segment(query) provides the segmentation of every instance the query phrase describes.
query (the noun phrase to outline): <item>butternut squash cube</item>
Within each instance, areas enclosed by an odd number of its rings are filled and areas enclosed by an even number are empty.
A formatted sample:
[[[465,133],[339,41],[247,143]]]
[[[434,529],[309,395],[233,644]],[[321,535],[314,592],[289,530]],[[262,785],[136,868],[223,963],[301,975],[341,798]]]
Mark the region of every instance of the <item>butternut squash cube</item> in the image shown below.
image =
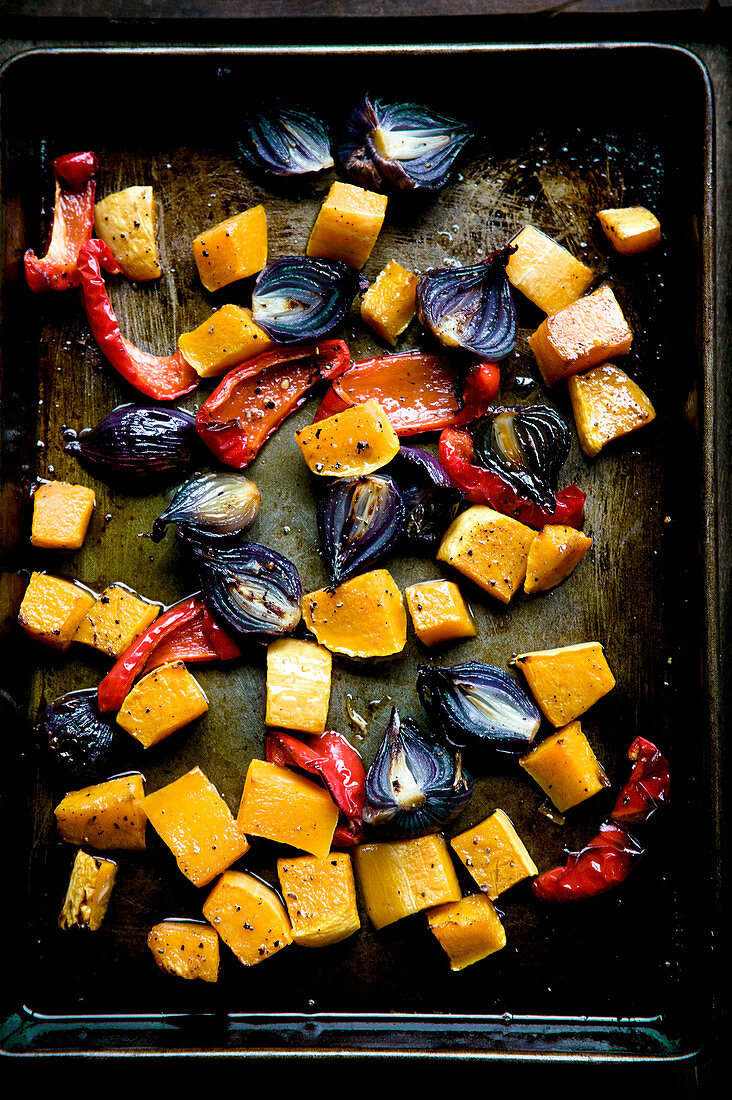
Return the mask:
[[[95,235],[107,244],[126,277],[136,281],[149,281],[159,278],[162,273],[156,236],[157,210],[151,186],[133,186],[109,195],[95,204],[94,229]]]
[[[113,861],[92,856],[79,849],[76,853],[64,902],[58,920],[58,926],[62,929],[68,929],[72,927],[84,927],[92,931],[99,930],[107,911],[118,865]]]
[[[303,599],[303,621],[319,642],[332,652],[355,658],[388,657],[402,651],[406,645],[407,631],[407,617],[402,594],[387,569],[378,569],[353,578],[333,589],[323,589],[307,593]]]
[[[375,400],[369,400],[307,426],[295,432],[295,438],[311,471],[320,476],[351,476],[369,474],[381,468],[393,459],[399,450],[399,440],[381,406]]]
[[[562,727],[580,716],[614,687],[616,682],[605,657],[602,645],[597,642],[588,642],[550,650],[530,652],[517,656],[515,663],[522,671],[539,707],[549,722],[557,728]]]
[[[547,525],[538,533],[529,550],[524,590],[528,594],[547,591],[560,583],[568,577],[592,544],[592,539],[576,529],[565,525]]]
[[[307,856],[277,860],[278,877],[292,927],[292,935],[295,943],[307,947],[321,947],[337,943],[355,933],[360,927],[351,857],[346,852],[330,852],[324,859]]]
[[[568,388],[578,434],[583,451],[590,457],[596,456],[606,444],[629,434],[650,423],[656,417],[655,409],[646,394],[626,373],[610,363],[606,363],[583,374],[569,379]]]
[[[119,849],[144,850],[146,845],[145,837],[147,818],[142,803],[145,795],[143,777],[139,772],[114,778],[67,794],[54,810],[59,835],[63,840],[76,845],[88,845],[96,849]]]
[[[624,255],[641,253],[659,244],[661,240],[661,227],[658,218],[649,210],[640,206],[622,208],[608,209],[598,212],[598,218],[606,237],[617,252]]]
[[[195,329],[180,336],[178,342],[179,349],[186,360],[199,376],[205,378],[218,376],[242,362],[273,347],[274,343],[268,336],[253,320],[250,309],[230,304],[223,306]]]
[[[266,705],[265,724],[312,733],[322,733],[326,728],[330,697],[332,661],[331,653],[323,647],[310,642],[287,638],[277,640],[267,648]]]
[[[582,729],[579,721],[573,721],[538,744],[535,749],[519,760],[520,764],[537,783],[559,811],[563,812],[579,804],[609,786],[609,782]]]
[[[354,848],[354,861],[357,881],[370,919],[377,930],[405,917],[443,903],[460,900],[462,894],[446,841],[439,833],[416,838],[389,842],[364,844]]]
[[[405,589],[405,596],[416,635],[423,644],[430,646],[462,638],[474,637],[476,633],[475,625],[469,609],[457,585],[453,582],[445,580],[434,580],[411,585]]]
[[[323,859],[329,853],[339,814],[338,809],[327,791],[321,786],[291,769],[263,760],[253,759],[248,768],[237,819],[240,831],[294,847]]]
[[[459,971],[483,959],[505,947],[506,940],[505,930],[490,899],[484,894],[468,895],[459,901],[447,903],[429,910],[427,915],[429,928],[449,957],[451,971]]]
[[[205,885],[249,851],[249,843],[234,819],[232,812],[215,787],[199,768],[195,767],[185,775],[145,797],[142,806],[152,826],[172,852],[181,871],[196,887]]]
[[[39,572],[33,572],[20,605],[18,617],[19,624],[28,635],[62,652],[68,650],[86,613],[95,604],[94,596],[80,585],[66,579]]]
[[[365,293],[361,305],[362,319],[384,340],[392,345],[396,345],[397,339],[408,327],[415,316],[416,308],[416,288],[420,278],[391,259]]]
[[[370,255],[383,225],[388,197],[351,184],[337,181],[331,187],[318,215],[307,245],[307,256],[341,260],[357,270],[361,269]]]
[[[86,613],[75,634],[74,641],[88,645],[112,657],[119,657],[131,644],[134,639],[153,622],[160,612],[161,606],[142,597],[118,581],[107,587]]]
[[[260,880],[245,872],[226,871],[213,887],[203,906],[203,914],[243,965],[250,966],[258,964],[292,943],[292,933],[286,910],[276,892]]]
[[[529,550],[537,532],[515,519],[482,505],[474,505],[456,517],[444,535],[437,554],[437,559],[450,565],[502,603],[507,604],[521,587],[526,575]]]
[[[208,710],[208,700],[203,690],[182,661],[161,665],[138,681],[124,700],[116,719],[117,723],[146,748],[156,744],[200,716]]]
[[[524,879],[538,874],[538,869],[508,816],[503,810],[498,809],[487,818],[474,827],[451,839],[451,845],[480,889],[490,898],[494,900],[505,891]]]
[[[198,235],[193,242],[193,254],[203,286],[212,293],[234,282],[258,273],[266,265],[268,248],[266,211],[261,204],[229,218]]]
[[[510,257],[506,269],[506,273],[512,285],[547,314],[552,314],[568,306],[583,295],[595,278],[593,270],[576,258],[565,248],[531,225],[526,225],[513,239],[511,243],[518,248]]]
[[[199,979],[208,982],[217,982],[220,962],[219,937],[215,930],[203,922],[190,920],[165,920],[155,925],[148,934],[147,943],[158,967],[165,972],[189,980]]]
[[[610,286],[603,286],[547,318],[528,340],[546,385],[551,386],[563,379],[586,370],[615,356],[626,354],[631,346],[633,334]]]
[[[84,541],[95,503],[95,491],[85,486],[53,481],[40,484],[33,495],[33,511],[31,535],[31,544],[37,547],[47,549],[74,550],[80,549]]]

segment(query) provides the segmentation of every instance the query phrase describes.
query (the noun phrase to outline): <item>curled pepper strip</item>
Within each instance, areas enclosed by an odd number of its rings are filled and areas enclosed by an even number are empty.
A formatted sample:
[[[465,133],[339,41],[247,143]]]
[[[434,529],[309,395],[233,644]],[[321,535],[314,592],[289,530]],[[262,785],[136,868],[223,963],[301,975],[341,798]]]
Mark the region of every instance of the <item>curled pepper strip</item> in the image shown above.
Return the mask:
[[[56,182],[54,211],[50,238],[45,256],[39,258],[31,248],[24,253],[24,265],[27,285],[35,293],[68,289],[79,284],[77,261],[80,249],[93,235],[97,160],[93,152],[80,152],[56,158],[52,163]]]
[[[266,760],[282,766],[293,766],[320,776],[341,812],[342,820],[334,834],[333,843],[340,847],[349,847],[360,843],[363,836],[363,824],[362,817],[365,800],[366,775],[360,756],[346,738],[334,731],[326,731],[319,735],[312,735],[310,741],[306,743],[282,731],[270,731],[266,743]]]
[[[668,762],[655,745],[642,737],[637,737],[628,750],[628,758],[633,764],[629,778],[619,794],[611,814],[612,820],[627,824],[643,824],[653,814],[660,804],[668,801],[670,786],[670,775]]]
[[[91,238],[79,250],[77,268],[81,287],[83,303],[91,331],[101,350],[112,366],[131,384],[142,393],[154,399],[164,401],[176,400],[195,389],[199,381],[198,375],[178,351],[171,357],[156,356],[142,351],[122,337],[117,318],[108,296],[101,268],[116,275],[122,271],[105,242]]]
[[[532,888],[535,895],[545,901],[561,903],[592,898],[613,889],[625,880],[644,850],[636,839],[621,825],[609,821],[602,824],[598,834],[579,852],[570,853],[564,867],[558,867],[542,874],[533,881]]]
[[[448,427],[442,431],[439,443],[439,456],[441,464],[457,488],[461,490],[471,503],[487,505],[504,514],[509,515],[538,530],[548,524],[555,524],[581,528],[583,521],[586,495],[577,485],[571,485],[556,494],[556,507],[553,512],[519,496],[499,475],[474,463],[474,454],[472,438],[468,432],[458,428]]]
[[[207,607],[201,603],[198,614],[188,622],[180,626],[155,646],[144,667],[146,673],[166,663],[177,661],[196,663],[211,661],[237,659],[241,654],[241,650],[212,617]]]

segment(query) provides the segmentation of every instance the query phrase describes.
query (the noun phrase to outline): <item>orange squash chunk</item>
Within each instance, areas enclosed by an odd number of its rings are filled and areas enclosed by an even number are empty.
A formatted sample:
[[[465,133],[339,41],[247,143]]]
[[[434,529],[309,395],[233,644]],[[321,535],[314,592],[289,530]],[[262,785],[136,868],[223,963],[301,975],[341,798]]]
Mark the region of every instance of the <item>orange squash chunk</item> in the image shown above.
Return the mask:
[[[133,186],[103,197],[95,206],[94,227],[95,235],[107,244],[126,277],[136,281],[149,281],[159,278],[162,274],[157,243],[157,208],[151,186]]]
[[[355,933],[360,927],[351,857],[346,852],[331,852],[323,859],[307,856],[278,860],[277,869],[280,886],[291,922],[293,940],[304,947],[319,947],[337,943]]]
[[[527,594],[546,591],[556,586],[568,577],[592,544],[592,539],[574,528],[563,525],[547,525],[538,533],[529,550],[524,590]]]
[[[415,316],[416,308],[416,288],[420,278],[391,259],[368,289],[362,301],[361,310],[362,319],[383,339],[392,345],[396,345],[397,339],[407,328]]]
[[[208,700],[200,686],[183,662],[179,661],[162,665],[140,679],[125,699],[116,719],[117,723],[147,749],[199,717],[208,710]]]
[[[615,686],[615,680],[604,654],[602,645],[597,642],[588,642],[550,650],[530,652],[518,656],[514,662],[522,671],[538,705],[550,723],[559,728],[579,717]]]
[[[18,622],[28,635],[62,652],[68,650],[85,615],[95,602],[94,596],[81,586],[71,581],[39,572],[32,572],[19,609]]]
[[[432,834],[418,838],[360,845],[354,849],[354,861],[357,880],[370,919],[376,929],[380,929],[400,919],[433,906],[460,899],[462,895],[446,841],[440,834]]]
[[[148,935],[147,944],[159,968],[165,972],[189,980],[200,979],[207,982],[217,982],[219,970],[219,937],[215,930],[203,922],[190,920],[165,920],[153,926]]]
[[[142,805],[145,793],[143,776],[137,772],[108,780],[67,794],[54,810],[58,832],[62,839],[72,844],[89,845],[97,849],[121,849],[144,850],[147,818]]]
[[[498,809],[481,823],[451,839],[451,846],[482,891],[490,898],[494,900],[505,891],[524,879],[538,874],[538,870],[529,853],[504,810]]]
[[[332,656],[328,650],[311,642],[287,638],[274,641],[267,649],[266,707],[265,724],[312,733],[322,733],[326,729],[331,687]]]
[[[634,337],[610,286],[603,286],[547,318],[528,340],[546,384],[550,386],[571,375],[584,371],[617,355],[627,354]]]
[[[267,222],[265,209],[261,204],[234,216],[199,234],[193,241],[193,253],[201,281],[206,289],[213,292],[236,281],[246,278],[261,271],[267,261]]]
[[[457,639],[476,636],[476,629],[470,612],[457,585],[453,582],[445,580],[435,580],[423,582],[405,588],[405,596],[416,634],[422,643],[429,646]]]
[[[318,215],[307,245],[307,256],[341,260],[357,270],[361,269],[370,255],[382,227],[387,205],[387,197],[351,184],[337,181],[331,187]]]
[[[40,484],[33,495],[33,511],[31,535],[32,546],[47,549],[76,550],[82,547],[95,504],[95,495],[93,490],[85,486],[53,481]]]
[[[565,248],[531,225],[526,225],[510,242],[518,249],[510,256],[506,269],[506,274],[513,286],[547,314],[552,314],[564,308],[582,296],[595,278],[595,273]]]
[[[372,473],[391,461],[399,451],[399,440],[382,407],[376,401],[370,400],[307,426],[295,432],[295,437],[310,471],[321,476],[352,476]]]
[[[339,816],[337,808],[326,789],[291,769],[263,760],[255,759],[249,764],[237,819],[241,831],[294,847],[322,858],[328,854]]]
[[[273,342],[263,330],[253,322],[250,309],[230,304],[223,306],[193,330],[179,336],[178,346],[183,356],[201,378],[218,376],[242,362],[274,347]]]
[[[617,252],[624,255],[641,253],[657,245],[661,240],[661,226],[656,216],[646,208],[638,206],[624,208],[608,209],[598,212],[598,218],[606,237]]]
[[[569,379],[568,388],[578,434],[583,451],[590,457],[596,456],[606,444],[634,432],[653,421],[656,415],[654,407],[644,392],[626,373],[610,363],[606,363],[583,374]]]
[[[196,767],[173,782],[145,797],[142,806],[151,824],[172,852],[181,871],[196,887],[205,885],[249,851],[249,844],[226,803],[200,768]]]
[[[245,872],[226,871],[213,887],[203,906],[203,914],[244,966],[256,965],[292,943],[292,932],[286,911],[275,891],[258,879]]]
[[[403,597],[388,570],[378,569],[351,579],[333,589],[322,589],[306,594],[303,599],[303,621],[320,643],[333,652],[356,658],[385,657],[401,652],[406,644],[407,620]]]
[[[538,744],[535,748],[518,762],[538,784],[559,811],[563,812],[579,804],[609,786],[609,782],[586,737],[579,721],[573,721]]]
[[[458,901],[447,903],[429,910],[427,915],[429,928],[448,956],[451,970],[458,971],[483,959],[505,947],[506,941],[505,930],[490,899],[484,894],[468,895]]]
[[[161,606],[143,598],[122,584],[115,583],[107,587],[86,613],[75,634],[74,641],[86,644],[112,657],[118,657],[130,646],[133,640],[155,620],[161,610]]]
[[[502,603],[507,604],[523,584],[526,574],[529,549],[536,535],[534,530],[514,519],[483,505],[473,505],[454,520],[443,537],[437,555],[437,559],[450,565]]]
[[[84,927],[92,931],[99,930],[107,911],[118,865],[113,861],[99,857],[90,856],[79,848],[75,857],[69,883],[58,922],[60,928]]]

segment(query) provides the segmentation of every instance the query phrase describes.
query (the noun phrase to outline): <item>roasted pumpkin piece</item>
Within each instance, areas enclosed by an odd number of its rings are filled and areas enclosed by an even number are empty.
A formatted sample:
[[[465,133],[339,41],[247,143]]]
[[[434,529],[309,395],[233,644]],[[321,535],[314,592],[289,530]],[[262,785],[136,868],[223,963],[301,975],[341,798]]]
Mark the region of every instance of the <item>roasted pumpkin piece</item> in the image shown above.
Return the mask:
[[[337,181],[332,186],[320,210],[307,245],[307,256],[341,260],[357,270],[361,269],[370,255],[383,225],[388,197],[351,184]]]
[[[458,516],[452,523],[444,535],[437,554],[437,559],[450,565],[504,604],[508,604],[523,583],[526,575],[529,550],[537,532],[517,520],[482,505],[474,505]]]
[[[402,595],[387,569],[377,569],[351,579],[333,589],[323,589],[308,593],[303,598],[303,621],[319,642],[332,652],[355,658],[386,657],[401,652],[406,644],[407,628],[406,612]]]
[[[311,733],[323,733],[326,727],[330,697],[332,661],[331,653],[323,647],[310,642],[287,638],[275,641],[267,649],[266,701],[266,724]]]
[[[494,900],[501,894],[523,880],[538,874],[538,869],[508,816],[503,810],[498,809],[477,825],[453,838],[450,844],[476,883],[487,896]]]
[[[576,529],[565,525],[547,525],[537,535],[529,549],[524,589],[527,594],[546,591],[556,586],[568,577],[592,544],[592,539]]]
[[[399,451],[399,439],[379,403],[370,399],[294,432],[295,438],[311,471],[317,475],[345,477],[373,473],[391,461]]]
[[[448,956],[451,970],[459,971],[472,964],[480,961],[506,946],[506,934],[497,912],[489,898],[484,894],[467,895],[459,901],[446,903],[429,910],[427,914],[429,928]]]
[[[547,314],[553,314],[580,298],[595,279],[593,270],[576,258],[565,248],[531,225],[526,225],[510,242],[518,249],[510,256],[506,268],[506,273],[512,285]]]
[[[99,930],[107,911],[118,866],[114,861],[89,855],[81,849],[76,853],[63,906],[58,919],[58,926],[63,929],[74,927],[84,927],[92,931]]]
[[[59,835],[63,840],[76,845],[88,845],[97,849],[120,849],[143,850],[146,845],[145,835],[147,819],[142,803],[145,795],[143,776],[139,773],[131,773],[68,793],[54,810]]]
[[[19,609],[18,620],[24,631],[30,636],[60,651],[68,650],[85,615],[95,602],[94,596],[80,585],[66,579],[39,572],[32,572]]]
[[[292,927],[292,936],[295,943],[307,947],[321,947],[339,942],[356,932],[360,927],[351,857],[345,852],[331,852],[322,859],[306,856],[277,860],[278,877]]]
[[[242,832],[288,845],[322,858],[328,854],[338,820],[338,809],[327,791],[321,786],[291,769],[263,760],[253,759],[248,768],[236,823]]]
[[[416,635],[423,644],[430,646],[462,638],[474,637],[476,633],[475,625],[469,609],[457,585],[453,582],[445,580],[434,580],[411,585],[405,589],[405,596]]]
[[[249,850],[249,844],[228,806],[215,787],[199,767],[195,767],[185,775],[145,797],[142,807],[153,827],[172,852],[181,871],[196,886],[206,885]]]
[[[584,713],[615,686],[615,680],[604,654],[602,645],[597,642],[589,642],[543,651],[536,651],[519,655],[515,660],[516,665],[521,669],[538,705],[549,722],[557,728],[564,726]]]
[[[96,203],[94,214],[94,235],[105,242],[117,261],[125,276],[136,281],[148,281],[156,279],[162,274],[156,233],[157,219],[157,210],[152,186],[133,186],[109,195]]]
[[[160,666],[140,679],[125,699],[116,719],[117,723],[146,748],[151,747],[208,711],[208,700],[201,687],[181,660]]]
[[[83,544],[95,503],[95,495],[93,490],[85,486],[54,481],[40,484],[33,494],[33,512],[31,534],[31,545],[45,549],[78,550]]]
[[[586,370],[615,356],[626,354],[631,346],[633,335],[620,306],[611,288],[605,285],[547,318],[528,340],[546,384],[550,386],[565,378]]]
[[[213,887],[203,906],[203,914],[243,965],[248,966],[256,965],[292,943],[292,932],[287,912],[275,891],[264,882],[245,872],[226,871]]]
[[[218,978],[220,958],[218,933],[211,927],[201,921],[185,920],[165,920],[153,926],[148,935],[147,944],[159,968],[165,972],[189,980],[199,979],[208,982],[216,982]]]
[[[218,376],[242,362],[274,347],[273,341],[252,319],[251,311],[244,307],[228,304],[223,306],[193,330],[180,336],[178,342],[179,351],[201,378]]]
[[[627,255],[644,252],[660,243],[662,234],[659,220],[649,209],[639,206],[601,210],[597,215],[605,235],[615,250],[620,254]]]
[[[653,405],[642,389],[623,371],[611,363],[606,363],[580,375],[568,379],[568,388],[578,434],[583,451],[590,457],[596,456],[606,444],[634,432],[653,421],[656,414]]]
[[[392,345],[396,345],[397,339],[407,328],[415,316],[416,308],[416,288],[420,278],[391,259],[368,289],[362,300],[361,307],[362,319],[383,339]]]
[[[161,611],[161,605],[145,599],[121,583],[114,583],[107,587],[89,609],[79,625],[73,641],[86,644],[112,657],[118,657],[131,645],[132,641],[152,623]]]
[[[559,811],[563,812],[579,804],[609,786],[609,782],[586,737],[579,721],[573,721],[541,742],[518,762],[538,784]]]
[[[446,841],[441,834],[430,834],[422,837],[390,842],[364,844],[354,848],[354,862],[357,880],[370,919],[376,929],[380,929],[402,918],[439,904],[460,900],[462,895]]]
[[[266,213],[262,204],[233,216],[200,234],[193,240],[193,253],[201,281],[207,290],[213,292],[236,281],[246,278],[262,270],[266,263],[268,246]]]

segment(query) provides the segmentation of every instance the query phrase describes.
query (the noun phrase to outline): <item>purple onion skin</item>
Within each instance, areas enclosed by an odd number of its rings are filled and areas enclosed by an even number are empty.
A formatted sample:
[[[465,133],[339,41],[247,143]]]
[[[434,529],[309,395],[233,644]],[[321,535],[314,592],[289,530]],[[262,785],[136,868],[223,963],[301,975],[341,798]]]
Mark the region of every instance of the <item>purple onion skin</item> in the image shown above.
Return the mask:
[[[178,474],[189,467],[196,457],[198,442],[194,417],[184,410],[126,404],[117,407],[89,432],[66,444],[65,450],[77,456],[80,462],[102,477],[116,481],[152,481]]]
[[[434,548],[457,513],[463,500],[463,495],[452,483],[449,477],[437,459],[422,448],[411,446],[401,446],[399,451],[388,467],[388,471],[400,487],[406,508],[406,520],[403,534],[405,541],[422,550],[428,551]]]
[[[50,762],[55,780],[61,785],[81,784],[99,777],[119,743],[120,729],[99,714],[97,703],[97,688],[70,692],[55,699],[42,710],[38,718],[37,731]]]
[[[318,500],[317,517],[321,546],[333,588],[348,580],[377,561],[382,559],[395,548],[401,538],[406,520],[406,509],[403,496],[395,480],[385,474],[374,474],[361,477],[338,479],[325,490]],[[366,518],[366,522],[354,520],[354,512]]]
[[[356,296],[368,287],[367,279],[340,260],[297,256],[279,258],[264,267],[257,278],[252,295],[252,318],[277,344],[288,345],[314,341],[329,335],[341,324],[349,312]],[[290,307],[276,314],[266,310],[267,297],[273,297],[276,302],[288,302]]]

